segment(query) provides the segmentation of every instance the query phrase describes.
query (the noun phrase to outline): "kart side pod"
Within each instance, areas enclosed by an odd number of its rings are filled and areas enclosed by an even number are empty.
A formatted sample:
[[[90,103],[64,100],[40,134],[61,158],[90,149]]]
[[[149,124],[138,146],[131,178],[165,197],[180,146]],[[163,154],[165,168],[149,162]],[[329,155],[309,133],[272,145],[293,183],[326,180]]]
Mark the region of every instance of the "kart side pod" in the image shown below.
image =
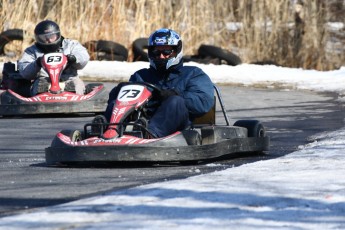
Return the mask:
[[[241,127],[229,126],[207,126],[201,128],[202,144],[204,145],[209,144],[213,144],[221,141],[227,139],[239,138],[243,138],[247,137],[247,129]]]

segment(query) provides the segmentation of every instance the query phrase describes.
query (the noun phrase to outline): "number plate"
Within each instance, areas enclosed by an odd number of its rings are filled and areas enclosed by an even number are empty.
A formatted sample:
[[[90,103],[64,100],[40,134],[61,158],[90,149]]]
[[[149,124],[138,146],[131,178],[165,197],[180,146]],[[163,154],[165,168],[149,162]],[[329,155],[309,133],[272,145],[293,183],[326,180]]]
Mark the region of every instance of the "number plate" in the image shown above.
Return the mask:
[[[123,86],[120,91],[117,99],[118,101],[125,102],[136,100],[139,98],[145,87],[140,85],[126,85],[128,86]]]

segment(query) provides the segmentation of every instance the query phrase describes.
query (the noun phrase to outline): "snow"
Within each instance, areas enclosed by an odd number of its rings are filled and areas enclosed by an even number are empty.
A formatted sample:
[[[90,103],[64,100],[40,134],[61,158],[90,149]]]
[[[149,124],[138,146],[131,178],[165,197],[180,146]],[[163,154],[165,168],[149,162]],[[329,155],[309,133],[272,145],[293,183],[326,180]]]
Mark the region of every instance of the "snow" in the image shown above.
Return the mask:
[[[0,229],[164,229],[312,229],[345,229],[345,128],[341,126],[339,130],[321,133],[311,137],[312,142],[304,146],[299,146],[299,150],[279,158],[250,163],[216,172],[191,177],[181,180],[168,181],[135,187],[55,206],[38,209],[6,217],[0,218]],[[245,64],[235,66],[189,63],[185,64],[200,66],[217,84],[261,85],[267,87],[280,87],[307,90],[337,92],[341,101],[345,90],[345,67],[332,71],[323,72],[312,70],[295,69],[266,65],[265,66]],[[120,81],[127,80],[131,73],[139,69],[148,67],[148,63],[142,62],[91,61],[79,74],[83,77],[95,76],[101,80]]]

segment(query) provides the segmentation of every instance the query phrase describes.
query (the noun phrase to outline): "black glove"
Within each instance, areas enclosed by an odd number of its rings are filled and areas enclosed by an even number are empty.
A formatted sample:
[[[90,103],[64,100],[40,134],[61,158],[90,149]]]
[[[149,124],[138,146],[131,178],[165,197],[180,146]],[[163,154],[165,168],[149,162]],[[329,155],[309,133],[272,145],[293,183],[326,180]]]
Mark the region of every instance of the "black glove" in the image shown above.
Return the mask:
[[[161,90],[158,95],[158,99],[161,101],[163,101],[167,99],[169,97],[174,95],[178,95],[178,93],[173,89],[168,89],[164,90]]]
[[[38,57],[35,62],[36,62],[36,65],[41,68],[42,66],[42,57]]]
[[[76,63],[76,57],[74,55],[70,54],[67,55],[68,64],[70,65]]]

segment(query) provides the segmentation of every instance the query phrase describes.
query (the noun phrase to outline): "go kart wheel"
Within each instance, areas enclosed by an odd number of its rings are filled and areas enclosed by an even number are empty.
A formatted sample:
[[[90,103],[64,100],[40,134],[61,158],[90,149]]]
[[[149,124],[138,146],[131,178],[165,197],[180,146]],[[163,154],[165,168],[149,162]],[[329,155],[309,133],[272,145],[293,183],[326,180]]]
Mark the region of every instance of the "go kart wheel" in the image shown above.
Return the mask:
[[[70,137],[72,141],[79,141],[83,140],[84,135],[83,133],[85,132],[78,130],[63,130],[59,132],[65,135],[65,136],[69,136]]]
[[[83,136],[82,132],[78,130],[74,130],[70,135],[71,140],[74,142],[82,141],[83,140]]]
[[[234,123],[234,127],[235,126],[247,128],[248,132],[248,137],[264,137],[266,136],[266,132],[264,127],[260,121],[256,120],[239,120]]]

